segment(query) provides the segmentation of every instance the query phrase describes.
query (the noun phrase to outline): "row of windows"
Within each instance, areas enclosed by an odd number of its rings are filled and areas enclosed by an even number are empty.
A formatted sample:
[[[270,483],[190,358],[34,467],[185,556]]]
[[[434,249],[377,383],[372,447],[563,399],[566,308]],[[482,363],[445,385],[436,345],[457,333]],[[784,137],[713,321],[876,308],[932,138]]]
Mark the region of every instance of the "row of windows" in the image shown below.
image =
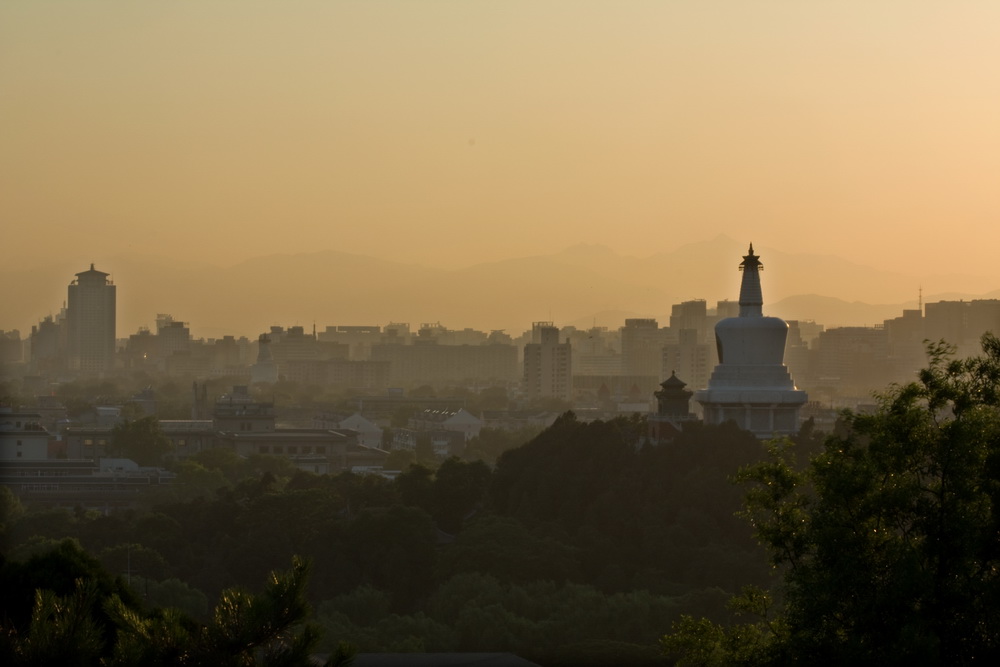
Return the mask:
[[[292,455],[303,454],[309,454],[326,455],[326,446],[319,445],[314,448],[310,446],[290,446],[286,447],[279,445],[270,446],[261,444],[258,448],[258,453],[263,454],[288,454]]]
[[[70,485],[48,484],[34,483],[36,484],[22,484],[19,489],[23,492],[93,492],[98,491],[106,493],[108,492],[127,493],[137,493],[138,489],[132,486],[119,486],[107,484],[99,485]]]

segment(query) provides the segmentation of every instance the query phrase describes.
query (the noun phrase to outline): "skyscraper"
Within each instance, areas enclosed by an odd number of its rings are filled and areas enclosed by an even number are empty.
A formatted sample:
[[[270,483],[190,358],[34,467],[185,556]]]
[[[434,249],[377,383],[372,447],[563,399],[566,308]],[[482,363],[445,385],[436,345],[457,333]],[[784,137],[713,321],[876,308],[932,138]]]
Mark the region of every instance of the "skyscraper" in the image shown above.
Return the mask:
[[[91,263],[90,270],[76,274],[76,279],[68,286],[68,299],[66,312],[69,370],[78,372],[82,375],[99,376],[108,374],[113,369],[116,335],[116,287],[108,278],[109,274],[97,271]]]
[[[748,254],[740,265],[742,276],[739,304],[739,316],[722,319],[715,328],[719,361],[709,381],[708,388],[697,392],[694,397],[703,407],[705,424],[717,424],[730,419],[759,437],[797,432],[799,408],[808,400],[805,392],[797,390],[783,360],[788,325],[779,318],[762,316],[762,295],[759,272],[763,267],[751,244]]]
[[[532,341],[524,347],[524,377],[527,397],[531,400],[542,398],[556,398],[569,402],[572,398],[572,355],[571,346],[568,341],[564,343],[559,343],[559,329],[550,322],[533,322]]]
[[[659,378],[661,370],[662,352],[665,341],[664,332],[660,329],[656,319],[640,318],[625,319],[625,325],[621,330],[622,360],[622,371],[624,375],[637,376],[651,376]]]

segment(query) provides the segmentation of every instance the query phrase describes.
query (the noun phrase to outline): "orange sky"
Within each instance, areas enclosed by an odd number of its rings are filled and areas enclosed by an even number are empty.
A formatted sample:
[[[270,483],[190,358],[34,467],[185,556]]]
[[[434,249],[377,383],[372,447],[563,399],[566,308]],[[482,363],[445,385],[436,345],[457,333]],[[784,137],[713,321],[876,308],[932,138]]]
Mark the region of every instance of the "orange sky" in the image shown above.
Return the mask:
[[[579,242],[603,243],[622,253],[644,255],[722,233],[792,252],[824,252],[895,270],[984,275],[984,292],[1000,283],[1000,2],[860,2],[667,2],[408,2],[32,2],[0,3],[0,214],[6,268],[24,268],[52,259],[88,262],[127,250],[229,264],[260,254],[332,249],[451,268],[504,257],[551,252]]]

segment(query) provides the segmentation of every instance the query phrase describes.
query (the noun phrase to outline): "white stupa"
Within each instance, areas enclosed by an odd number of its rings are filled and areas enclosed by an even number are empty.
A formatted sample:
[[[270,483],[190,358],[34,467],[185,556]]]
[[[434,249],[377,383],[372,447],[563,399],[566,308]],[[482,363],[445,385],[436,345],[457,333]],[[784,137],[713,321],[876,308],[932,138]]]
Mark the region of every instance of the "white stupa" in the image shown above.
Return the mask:
[[[256,363],[251,366],[251,384],[272,384],[278,381],[278,367],[274,360],[269,347],[271,342],[270,337],[266,334],[260,334],[258,342],[258,355]]]
[[[719,361],[709,381],[708,388],[696,392],[695,399],[702,405],[705,424],[717,424],[731,420],[762,438],[795,433],[799,427],[799,409],[807,400],[806,392],[797,389],[783,361],[788,325],[779,318],[762,316],[762,295],[759,272],[763,267],[751,245],[739,268],[743,273],[739,300],[740,316],[723,319],[715,327]]]

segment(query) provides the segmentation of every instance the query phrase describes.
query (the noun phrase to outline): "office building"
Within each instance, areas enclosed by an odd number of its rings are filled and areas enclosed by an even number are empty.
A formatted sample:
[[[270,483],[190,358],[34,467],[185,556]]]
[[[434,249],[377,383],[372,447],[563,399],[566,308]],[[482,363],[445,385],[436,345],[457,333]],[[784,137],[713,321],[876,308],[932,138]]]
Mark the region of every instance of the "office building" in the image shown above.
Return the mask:
[[[109,274],[95,270],[93,263],[89,270],[76,274],[76,279],[69,285],[66,318],[69,369],[85,376],[105,376],[113,369],[116,337],[116,287],[108,278]]]
[[[572,398],[572,378],[571,345],[568,341],[564,343],[559,342],[559,329],[550,322],[534,322],[532,332],[532,342],[524,346],[524,375],[526,396],[530,400],[542,398],[555,398],[569,402]]]

